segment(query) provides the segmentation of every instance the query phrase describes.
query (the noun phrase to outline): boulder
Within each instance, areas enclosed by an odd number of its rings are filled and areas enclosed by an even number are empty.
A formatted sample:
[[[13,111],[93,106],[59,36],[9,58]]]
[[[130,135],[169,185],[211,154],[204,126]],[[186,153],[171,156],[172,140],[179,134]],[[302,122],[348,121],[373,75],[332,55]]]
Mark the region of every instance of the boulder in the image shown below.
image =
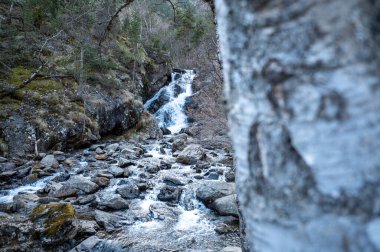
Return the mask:
[[[163,220],[177,220],[180,213],[181,213],[179,209],[178,211],[178,208],[172,207],[162,202],[157,202],[150,205],[149,209],[153,217],[153,218]]]
[[[198,199],[199,199],[206,204],[209,204],[219,198],[230,195],[235,194],[235,184],[222,181],[209,181],[202,183],[202,184],[196,191],[196,195]]]
[[[115,230],[121,228],[123,224],[125,225],[129,225],[134,223],[134,220],[131,218],[127,218],[123,216],[98,210],[95,210],[95,217],[96,221],[98,224],[106,229],[106,231],[110,232]]]
[[[40,162],[44,167],[49,168],[57,168],[59,166],[59,162],[55,159],[54,155],[48,155],[44,157]]]
[[[78,234],[80,235],[89,236],[87,235],[92,235],[96,234],[96,233],[99,228],[99,227],[96,221],[83,220],[79,220],[78,223],[79,228],[78,229]]]
[[[185,179],[175,175],[167,175],[163,177],[163,182],[170,186],[182,186],[188,183],[189,182]]]
[[[177,187],[167,186],[166,186],[162,188],[157,196],[158,199],[162,201],[166,201],[176,203],[178,203],[179,200],[182,192],[182,189]]]
[[[201,146],[196,144],[190,144],[192,145],[188,145],[184,150],[179,153],[176,159],[177,162],[187,165],[191,165],[196,164],[198,160],[202,160],[204,159],[206,154]]]
[[[185,147],[185,142],[186,144],[185,140],[181,139],[177,139],[173,142],[172,146],[172,150],[173,152],[178,151],[182,151]]]
[[[98,202],[98,206],[101,206],[115,210],[119,210],[128,209],[129,205],[128,202],[119,195],[117,194],[105,194],[101,195],[97,201]]]
[[[124,250],[123,246],[118,243],[117,241],[100,239],[96,236],[91,236],[82,242],[74,248],[68,252],[98,252],[103,251],[105,252],[110,251],[108,252],[115,251],[124,251]]]
[[[119,159],[118,163],[119,167],[124,168],[129,166],[134,165],[134,163],[127,159],[123,158],[119,158]]]
[[[237,203],[236,194],[232,194],[234,195],[230,195],[222,197],[217,199],[212,203],[211,202],[210,208],[214,209],[218,214],[223,215],[229,215],[238,217],[239,216]]]
[[[78,196],[77,195],[78,190],[75,188],[71,186],[67,185],[63,185],[62,187],[55,191],[50,193],[49,194],[50,197],[61,198],[74,197]]]
[[[77,235],[78,227],[74,213],[74,209],[72,205],[68,203],[61,204],[57,203],[52,203],[50,204],[41,204],[34,208],[30,216],[36,233],[38,233],[40,239],[43,244],[52,244],[61,243],[69,240],[75,237],[76,233]]]
[[[39,198],[37,195],[30,193],[26,193],[22,194],[19,194],[14,196],[13,199],[13,210],[18,212],[22,210],[26,210],[27,212],[37,205],[38,203]]]
[[[113,143],[115,144],[111,144],[105,147],[105,151],[109,154],[109,153],[113,153],[118,150],[120,145],[117,143]]]
[[[97,184],[98,186],[103,187],[107,187],[109,185],[110,181],[108,178],[104,177],[94,177],[96,178],[92,178],[91,181]]]
[[[124,172],[124,170],[117,166],[113,165],[111,166],[106,170],[110,173],[115,177],[122,177]]]
[[[97,191],[99,188],[99,186],[95,183],[91,181],[89,177],[84,177],[81,175],[74,175],[76,176],[71,176],[69,180],[66,183],[66,184],[79,190],[87,194],[93,193]]]
[[[117,189],[116,191],[124,198],[127,199],[131,199],[138,198],[140,193],[139,189],[136,183],[132,180],[128,180],[127,182],[126,180],[126,184],[124,184],[118,188]]]

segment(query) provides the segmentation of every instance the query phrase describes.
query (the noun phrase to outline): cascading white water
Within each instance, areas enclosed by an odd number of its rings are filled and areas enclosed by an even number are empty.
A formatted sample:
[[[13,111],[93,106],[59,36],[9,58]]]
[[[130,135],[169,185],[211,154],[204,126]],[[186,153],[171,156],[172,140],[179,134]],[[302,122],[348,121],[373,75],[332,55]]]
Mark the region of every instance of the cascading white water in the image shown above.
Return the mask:
[[[169,85],[162,88],[156,94],[156,95],[145,103],[144,107],[150,111],[155,107],[157,107],[157,103],[161,103],[166,102],[154,112],[154,115],[157,120],[160,127],[169,129],[173,133],[177,133],[183,128],[187,127],[187,117],[184,111],[184,107],[186,102],[186,98],[190,97],[192,94],[192,89],[191,85],[196,75],[193,70],[186,70],[182,73],[177,73],[179,72],[172,73],[172,81]]]

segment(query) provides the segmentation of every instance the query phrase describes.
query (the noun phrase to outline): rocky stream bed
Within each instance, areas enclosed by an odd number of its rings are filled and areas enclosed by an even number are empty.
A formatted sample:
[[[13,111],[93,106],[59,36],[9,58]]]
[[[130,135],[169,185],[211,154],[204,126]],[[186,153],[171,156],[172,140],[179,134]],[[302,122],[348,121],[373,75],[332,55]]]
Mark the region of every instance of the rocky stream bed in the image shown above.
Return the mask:
[[[42,154],[30,160],[0,158],[0,251],[174,251],[240,251],[239,224],[234,178],[233,158],[229,149],[207,148],[198,144],[190,127],[185,129],[186,119],[183,110],[186,97],[191,95],[191,76],[175,78],[176,82],[153,99],[161,97],[166,93],[166,104],[158,107],[153,111],[160,125],[171,130],[164,130],[165,135],[158,139],[148,139],[137,136],[124,141],[110,141],[93,145],[88,148],[71,152],[56,151],[48,154]],[[151,100],[148,104],[158,103]]]

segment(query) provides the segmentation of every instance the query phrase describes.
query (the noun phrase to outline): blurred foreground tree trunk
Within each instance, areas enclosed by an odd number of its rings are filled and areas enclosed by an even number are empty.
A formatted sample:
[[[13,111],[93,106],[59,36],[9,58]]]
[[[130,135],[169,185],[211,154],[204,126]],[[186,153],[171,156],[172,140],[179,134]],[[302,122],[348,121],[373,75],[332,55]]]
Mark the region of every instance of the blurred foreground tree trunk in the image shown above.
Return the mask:
[[[225,88],[231,131],[237,162],[237,184],[242,216],[245,220],[246,241],[245,249],[253,251],[380,251],[380,95],[379,40],[380,0],[298,0],[294,1],[278,0],[258,1],[244,0],[235,1],[215,0],[225,82]]]

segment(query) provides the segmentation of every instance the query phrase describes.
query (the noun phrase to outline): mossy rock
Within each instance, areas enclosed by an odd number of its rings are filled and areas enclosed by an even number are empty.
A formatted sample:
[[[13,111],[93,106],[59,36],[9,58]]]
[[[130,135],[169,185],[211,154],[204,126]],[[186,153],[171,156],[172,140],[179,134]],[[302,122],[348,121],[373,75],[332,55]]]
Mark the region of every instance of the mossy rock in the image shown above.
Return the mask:
[[[77,228],[75,217],[75,212],[73,206],[69,203],[53,203],[49,204],[42,204],[35,207],[30,215],[32,222],[36,225],[36,229],[39,234],[41,239],[43,243],[57,243],[66,241],[73,238],[76,235],[78,227]]]

